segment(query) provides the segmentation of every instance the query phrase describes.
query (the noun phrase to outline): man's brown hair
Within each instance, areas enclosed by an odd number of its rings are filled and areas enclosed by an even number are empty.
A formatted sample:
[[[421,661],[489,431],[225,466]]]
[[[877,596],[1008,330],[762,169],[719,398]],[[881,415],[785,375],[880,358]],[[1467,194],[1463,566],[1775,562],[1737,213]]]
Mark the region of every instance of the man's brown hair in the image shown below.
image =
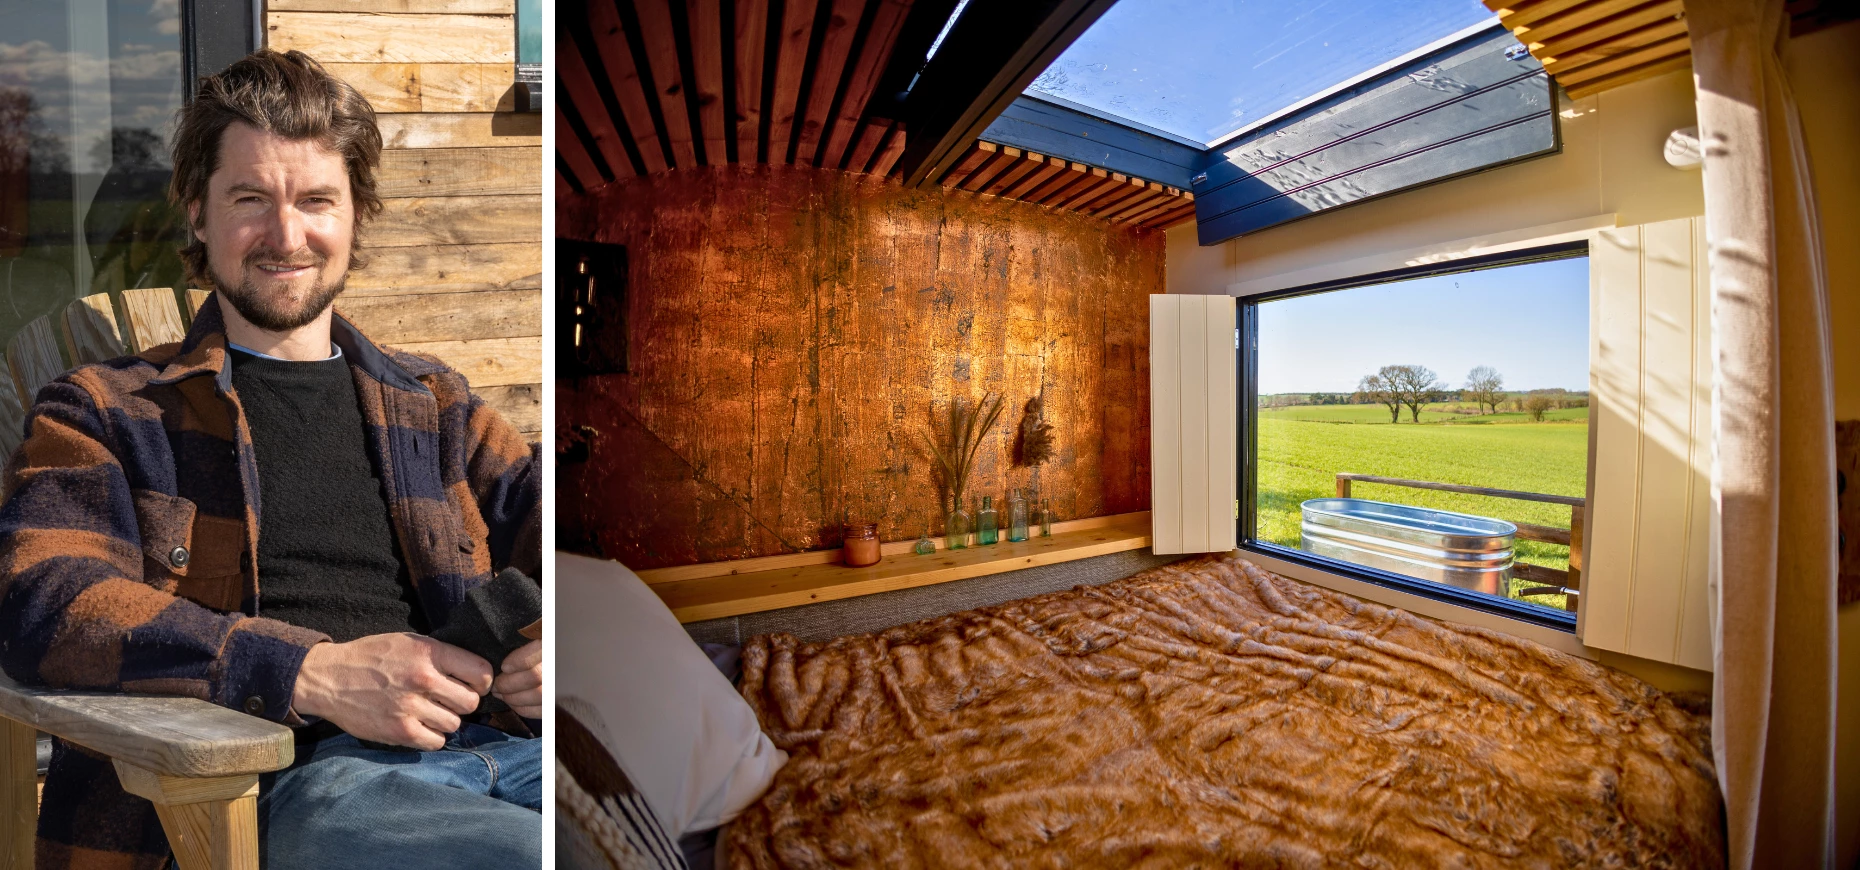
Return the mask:
[[[383,143],[372,106],[353,87],[326,72],[316,61],[298,50],[280,53],[266,49],[247,56],[216,75],[201,78],[194,101],[181,110],[172,150],[174,167],[168,199],[184,212],[192,204],[206,199],[210,177],[218,167],[223,133],[236,121],[291,140],[312,140],[343,157],[351,187],[355,218],[355,247],[359,248],[362,224],[383,210],[374,177]],[[180,252],[191,278],[204,287],[212,287],[205,244],[197,238]],[[352,270],[365,265],[358,253],[351,256]]]

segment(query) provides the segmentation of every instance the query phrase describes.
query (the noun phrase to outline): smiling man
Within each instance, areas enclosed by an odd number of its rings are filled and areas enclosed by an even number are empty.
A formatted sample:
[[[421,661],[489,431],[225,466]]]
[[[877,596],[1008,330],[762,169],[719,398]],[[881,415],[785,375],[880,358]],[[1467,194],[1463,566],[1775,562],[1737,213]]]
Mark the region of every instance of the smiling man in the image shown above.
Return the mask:
[[[496,730],[477,712],[490,696],[529,720],[541,717],[541,642],[529,642],[495,662],[427,636],[448,623],[471,590],[493,580],[527,583],[540,572],[540,467],[536,451],[438,360],[376,346],[332,309],[350,270],[364,266],[357,251],[361,227],[382,208],[373,180],[382,142],[370,105],[304,54],[263,51],[204,81],[178,122],[171,199],[188,214],[196,240],[181,252],[195,281],[213,290],[183,342],[70,372],[39,392],[24,444],[7,465],[0,519],[0,665],[17,680],[60,686],[191,695],[296,728],[297,763],[260,783],[261,856],[265,867],[532,867],[540,865],[540,741],[508,713]],[[159,867],[170,851],[151,804],[123,792],[108,760],[62,741],[55,748],[40,815],[37,867]]]

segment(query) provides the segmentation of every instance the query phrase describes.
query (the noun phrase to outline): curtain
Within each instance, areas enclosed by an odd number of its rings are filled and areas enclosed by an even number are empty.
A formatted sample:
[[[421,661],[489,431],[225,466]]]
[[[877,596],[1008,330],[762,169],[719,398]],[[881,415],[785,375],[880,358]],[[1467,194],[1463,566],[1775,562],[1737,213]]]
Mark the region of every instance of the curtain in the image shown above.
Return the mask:
[[[1782,3],[1759,0],[1688,0],[1685,4],[1696,80],[1713,306],[1714,562],[1712,571],[1715,677],[1712,743],[1725,804],[1730,867],[1825,867],[1832,861],[1835,735],[1836,569],[1833,396],[1827,290],[1803,136],[1778,53],[1787,31]],[[1849,87],[1852,83],[1820,82],[1821,87]]]

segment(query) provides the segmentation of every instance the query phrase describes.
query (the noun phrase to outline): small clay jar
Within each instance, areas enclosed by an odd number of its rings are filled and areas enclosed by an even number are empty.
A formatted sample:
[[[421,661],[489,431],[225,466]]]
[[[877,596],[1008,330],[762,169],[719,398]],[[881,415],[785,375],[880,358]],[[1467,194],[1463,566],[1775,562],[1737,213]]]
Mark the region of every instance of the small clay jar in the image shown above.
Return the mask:
[[[843,526],[844,535],[843,554],[844,564],[850,567],[863,567],[877,564],[881,559],[882,552],[876,523],[848,523]]]

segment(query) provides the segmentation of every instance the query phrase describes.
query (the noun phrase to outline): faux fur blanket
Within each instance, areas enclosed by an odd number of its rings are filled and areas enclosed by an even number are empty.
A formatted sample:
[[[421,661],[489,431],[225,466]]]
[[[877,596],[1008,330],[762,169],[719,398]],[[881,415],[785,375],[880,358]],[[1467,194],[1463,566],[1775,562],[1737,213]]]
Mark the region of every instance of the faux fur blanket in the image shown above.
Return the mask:
[[[804,644],[787,635],[757,636],[745,647],[742,691],[775,743],[792,755],[769,791],[727,830],[734,868],[1361,867],[1723,867],[1720,801],[1710,760],[1708,723],[1632,677],[1525,641],[1474,628],[1444,624],[1280,577],[1231,555],[1176,563],[1100,587],[1083,587],[824,643]]]

